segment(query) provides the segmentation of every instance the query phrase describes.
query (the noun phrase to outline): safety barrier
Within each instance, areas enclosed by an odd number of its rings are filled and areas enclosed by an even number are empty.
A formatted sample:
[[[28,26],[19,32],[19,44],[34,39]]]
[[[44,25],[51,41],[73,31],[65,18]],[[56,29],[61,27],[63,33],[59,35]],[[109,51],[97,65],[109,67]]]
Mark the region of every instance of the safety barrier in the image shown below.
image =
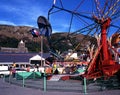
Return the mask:
[[[16,78],[17,80],[22,79],[32,79],[41,78],[41,75],[43,75],[39,72],[18,72],[20,73],[16,73]]]
[[[10,76],[6,76],[6,81],[9,81],[7,82],[17,85],[21,85],[19,86],[34,88],[44,90],[45,92],[50,90],[55,91],[63,91],[84,93],[85,95],[89,93],[107,90],[112,90],[116,89],[114,90],[120,89],[120,83],[117,78],[117,76],[114,76],[108,79],[104,79],[106,78],[104,76],[98,79],[90,80],[86,79],[85,77],[83,78],[79,76],[73,76],[69,78],[71,79],[67,80],[63,81],[64,80],[54,81],[49,81],[45,79],[44,78],[42,74],[42,77],[40,72],[35,73],[37,72],[31,72],[21,73],[23,72],[16,74],[17,79],[15,78],[11,78]],[[38,80],[37,78],[38,76]]]

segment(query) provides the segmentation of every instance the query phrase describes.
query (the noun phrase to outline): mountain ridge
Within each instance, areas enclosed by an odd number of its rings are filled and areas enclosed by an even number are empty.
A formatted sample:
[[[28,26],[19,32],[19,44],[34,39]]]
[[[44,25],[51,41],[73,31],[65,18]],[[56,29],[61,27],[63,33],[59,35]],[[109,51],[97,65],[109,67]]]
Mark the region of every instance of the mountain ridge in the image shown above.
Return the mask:
[[[26,43],[26,47],[28,48],[29,52],[39,52],[40,50],[40,44],[41,40],[40,37],[36,38],[33,38],[33,37],[30,31],[32,31],[30,30],[34,28],[35,27],[25,26],[18,26],[8,25],[4,25],[0,24],[0,47],[17,47],[19,41],[22,40]],[[65,51],[69,49],[72,49],[73,47],[73,44],[74,44],[75,46],[76,45],[86,36],[81,34],[80,34],[74,37],[75,36],[71,36],[71,38],[69,38],[67,37],[68,33],[62,32],[58,33],[54,33],[51,35],[51,39],[50,40],[52,44],[52,46],[56,49],[60,51]],[[48,52],[49,50],[49,44],[46,38],[44,36],[44,52]],[[89,39],[83,43],[81,44],[86,44],[89,40],[91,38],[87,36]],[[71,42],[74,41],[72,45],[70,42],[71,39]]]

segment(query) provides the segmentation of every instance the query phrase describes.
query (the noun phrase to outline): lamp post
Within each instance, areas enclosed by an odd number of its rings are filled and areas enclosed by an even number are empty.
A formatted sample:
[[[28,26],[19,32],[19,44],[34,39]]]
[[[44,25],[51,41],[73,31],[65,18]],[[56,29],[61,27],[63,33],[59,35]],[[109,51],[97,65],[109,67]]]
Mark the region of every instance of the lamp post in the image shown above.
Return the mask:
[[[46,76],[45,67],[45,63],[44,61],[44,65],[42,60],[43,54],[43,36],[41,34],[40,38],[41,36],[41,63],[44,68],[44,74],[43,78],[44,76],[43,80],[44,78],[43,82],[44,80],[43,84],[44,92],[46,92]]]
[[[41,37],[41,63],[44,68],[44,85],[43,85],[44,86],[44,92],[46,92],[46,72],[45,72],[46,70],[45,70],[45,61],[44,64],[42,64],[43,62],[42,62],[42,56],[43,56],[43,36],[45,36],[46,37],[49,38],[49,36],[51,35],[52,32],[52,28],[48,20],[44,16],[39,16],[37,20],[37,24],[38,24],[39,32],[36,30],[35,29],[32,29],[31,33],[32,33],[33,37]],[[44,66],[43,65],[44,65]]]
[[[43,36],[41,34],[40,38],[41,36],[41,65],[44,66],[46,64],[42,64],[42,60],[43,54]]]

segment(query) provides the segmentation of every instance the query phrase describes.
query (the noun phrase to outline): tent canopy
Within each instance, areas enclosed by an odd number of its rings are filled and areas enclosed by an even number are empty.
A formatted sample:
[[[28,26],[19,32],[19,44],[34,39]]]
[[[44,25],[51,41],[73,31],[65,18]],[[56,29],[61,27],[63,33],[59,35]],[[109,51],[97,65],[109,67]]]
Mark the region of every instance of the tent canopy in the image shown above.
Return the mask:
[[[44,58],[37,54],[37,55],[34,56],[30,58],[30,62],[32,60],[45,60],[45,58]]]

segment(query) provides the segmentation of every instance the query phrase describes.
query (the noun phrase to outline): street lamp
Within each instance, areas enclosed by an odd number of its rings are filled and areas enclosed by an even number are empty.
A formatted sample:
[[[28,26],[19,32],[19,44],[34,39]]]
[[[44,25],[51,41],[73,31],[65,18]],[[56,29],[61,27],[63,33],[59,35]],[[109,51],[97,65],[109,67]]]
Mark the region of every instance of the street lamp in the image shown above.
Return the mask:
[[[38,24],[39,31],[35,30],[37,29],[32,29],[31,34],[32,32],[33,37],[39,37],[40,35],[41,39],[41,62],[42,64],[43,50],[43,36],[47,37],[49,39],[50,36],[52,32],[52,29],[50,24],[48,20],[43,16],[39,16],[37,20],[37,24]],[[45,61],[44,63],[44,92],[46,92],[46,78],[45,65]]]

